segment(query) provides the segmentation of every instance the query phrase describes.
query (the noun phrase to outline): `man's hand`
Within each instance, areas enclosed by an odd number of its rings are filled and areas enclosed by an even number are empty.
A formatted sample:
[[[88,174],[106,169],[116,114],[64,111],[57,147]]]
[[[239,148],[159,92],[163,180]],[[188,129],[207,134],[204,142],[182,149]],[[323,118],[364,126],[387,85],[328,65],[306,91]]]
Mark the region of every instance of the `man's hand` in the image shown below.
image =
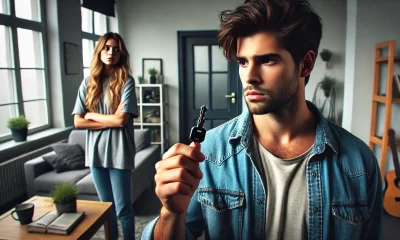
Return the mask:
[[[126,104],[123,102],[121,102],[118,107],[115,113],[115,115],[117,115],[121,113],[123,112],[121,111],[125,108]]]
[[[164,212],[175,215],[181,215],[186,213],[188,207],[192,196],[197,188],[202,177],[202,173],[199,167],[199,162],[204,161],[205,157],[200,151],[200,145],[191,144],[191,146],[177,143],[173,146],[163,155],[163,159],[156,164],[156,176],[155,174],[156,187],[155,191],[163,206]]]

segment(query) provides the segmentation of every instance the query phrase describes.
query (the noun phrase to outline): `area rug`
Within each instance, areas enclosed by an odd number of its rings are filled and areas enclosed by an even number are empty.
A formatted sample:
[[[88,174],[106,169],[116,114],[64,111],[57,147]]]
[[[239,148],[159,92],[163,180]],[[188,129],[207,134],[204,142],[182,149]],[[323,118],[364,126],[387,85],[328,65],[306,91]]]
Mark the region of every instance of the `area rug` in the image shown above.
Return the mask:
[[[151,221],[157,216],[135,216],[135,240],[141,239],[140,238],[142,233],[144,229],[150,221]],[[101,227],[97,233],[90,239],[93,240],[105,240],[104,227]],[[123,239],[122,236],[122,231],[121,226],[118,222],[119,234],[119,239]]]

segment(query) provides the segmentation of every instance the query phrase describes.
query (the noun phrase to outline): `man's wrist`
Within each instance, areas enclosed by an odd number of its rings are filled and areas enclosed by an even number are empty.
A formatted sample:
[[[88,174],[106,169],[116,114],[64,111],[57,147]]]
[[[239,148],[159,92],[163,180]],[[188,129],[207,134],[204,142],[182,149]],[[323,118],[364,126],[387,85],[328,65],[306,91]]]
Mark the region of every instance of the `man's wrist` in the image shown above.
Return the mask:
[[[172,221],[178,221],[182,219],[185,219],[186,215],[186,212],[178,214],[170,211],[164,207],[161,208],[160,217],[163,218],[165,220]]]
[[[162,208],[160,212],[160,217],[155,227],[154,232],[154,238],[157,239],[177,239],[181,240],[185,239],[185,224],[186,212],[180,214],[174,213],[170,211],[163,207]]]

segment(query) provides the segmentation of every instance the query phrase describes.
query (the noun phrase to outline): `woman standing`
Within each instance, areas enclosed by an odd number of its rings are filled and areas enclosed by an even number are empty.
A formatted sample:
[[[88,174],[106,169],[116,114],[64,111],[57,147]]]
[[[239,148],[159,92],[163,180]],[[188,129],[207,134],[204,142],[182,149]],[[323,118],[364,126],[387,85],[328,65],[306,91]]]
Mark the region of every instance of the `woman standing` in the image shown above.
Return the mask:
[[[87,129],[86,148],[86,166],[90,167],[94,183],[99,196],[100,200],[113,203],[112,214],[112,239],[118,239],[117,215],[121,223],[124,239],[133,240],[135,231],[133,210],[131,199],[131,171],[134,167],[135,148],[134,139],[133,118],[138,116],[134,79],[129,74],[129,54],[121,37],[116,33],[107,33],[99,39],[95,48],[90,70],[91,75],[83,80],[80,86],[73,113],[74,117],[74,124],[77,129]]]

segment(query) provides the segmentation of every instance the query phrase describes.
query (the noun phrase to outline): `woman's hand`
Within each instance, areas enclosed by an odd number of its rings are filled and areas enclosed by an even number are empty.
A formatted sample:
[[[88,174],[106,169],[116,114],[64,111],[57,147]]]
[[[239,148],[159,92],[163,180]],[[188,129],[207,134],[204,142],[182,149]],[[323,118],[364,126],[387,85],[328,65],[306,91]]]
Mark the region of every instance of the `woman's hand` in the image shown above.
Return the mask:
[[[125,108],[126,104],[123,102],[121,102],[118,107],[115,113],[115,115],[117,115],[121,113],[123,112],[121,111]]]
[[[108,127],[109,128],[120,128],[124,126],[128,121],[129,115],[129,113],[126,113],[122,112],[124,109],[126,105],[125,103],[121,102],[118,107],[115,113],[116,114],[103,114],[92,112],[87,112],[84,116],[83,118],[88,121],[91,121],[100,123]]]
[[[93,113],[91,112],[87,112],[84,117],[85,120],[93,120]]]

